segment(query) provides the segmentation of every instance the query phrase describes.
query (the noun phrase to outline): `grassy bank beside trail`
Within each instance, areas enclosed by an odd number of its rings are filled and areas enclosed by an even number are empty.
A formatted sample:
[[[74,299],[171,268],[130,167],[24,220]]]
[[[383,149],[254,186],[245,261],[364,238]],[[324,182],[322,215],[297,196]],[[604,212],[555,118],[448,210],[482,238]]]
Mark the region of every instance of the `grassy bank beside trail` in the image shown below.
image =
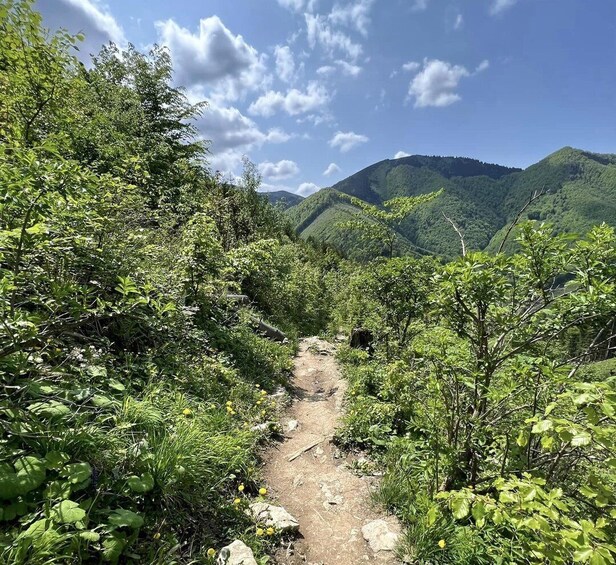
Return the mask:
[[[260,181],[254,166],[247,162],[244,177],[231,185],[207,170],[207,143],[200,141],[193,124],[205,105],[189,103],[182,90],[173,86],[169,54],[158,47],[147,54],[106,46],[87,69],[72,56],[79,39],[62,32],[48,35],[30,1],[0,2],[0,478],[0,563],[211,563],[221,547],[236,538],[244,539],[262,557],[277,534],[261,531],[244,513],[248,499],[259,497],[258,452],[278,409],[270,395],[288,380],[297,335],[318,332],[326,322],[330,303],[323,279],[338,259],[297,241],[278,212],[256,192]],[[282,329],[291,340],[285,345],[260,336],[256,322],[262,319]],[[248,305],[239,305],[236,294],[247,295]]]

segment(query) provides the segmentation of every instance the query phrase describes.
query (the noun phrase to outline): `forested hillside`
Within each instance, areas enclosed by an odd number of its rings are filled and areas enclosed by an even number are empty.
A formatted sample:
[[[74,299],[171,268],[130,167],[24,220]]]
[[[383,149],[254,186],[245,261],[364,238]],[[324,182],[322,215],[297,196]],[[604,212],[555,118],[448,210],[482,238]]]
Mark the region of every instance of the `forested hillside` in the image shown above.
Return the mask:
[[[262,194],[268,199],[268,201],[273,205],[282,208],[283,210],[293,206],[300,203],[304,199],[302,196],[286,191],[282,190],[280,191],[266,192]]]
[[[434,254],[447,258],[455,257],[461,250],[459,237],[447,218],[451,219],[463,233],[468,249],[497,249],[510,224],[536,191],[546,193],[525,209],[523,218],[550,221],[558,233],[582,234],[601,221],[616,226],[616,156],[594,154],[570,148],[564,148],[523,171],[463,158],[414,156],[377,163],[334,185],[331,189],[379,206],[388,200],[400,196],[414,196],[444,189],[440,197],[412,214],[399,225],[397,254],[405,254],[409,249],[420,254]],[[344,199],[331,199],[326,207],[322,196],[317,192],[289,211],[288,216],[300,235],[325,241],[352,257],[359,259],[383,253],[377,249],[368,249],[340,227],[340,217],[359,212],[350,210]]]
[[[157,47],[147,54],[107,47],[85,68],[73,55],[79,39],[63,33],[47,36],[29,2],[0,3],[0,450],[0,563],[21,564],[106,562],[175,563],[213,563],[218,548],[237,537],[245,540],[260,556],[268,552],[274,534],[263,537],[244,513],[247,497],[259,497],[257,451],[279,406],[269,395],[287,380],[298,334],[319,332],[327,321],[329,301],[323,275],[337,261],[298,241],[279,213],[258,192],[256,169],[248,162],[241,186],[229,186],[207,171],[207,145],[198,139],[192,121],[206,107],[189,103],[182,91],[173,87],[169,53]],[[289,337],[287,344],[270,340],[258,332],[261,319],[275,325]]]

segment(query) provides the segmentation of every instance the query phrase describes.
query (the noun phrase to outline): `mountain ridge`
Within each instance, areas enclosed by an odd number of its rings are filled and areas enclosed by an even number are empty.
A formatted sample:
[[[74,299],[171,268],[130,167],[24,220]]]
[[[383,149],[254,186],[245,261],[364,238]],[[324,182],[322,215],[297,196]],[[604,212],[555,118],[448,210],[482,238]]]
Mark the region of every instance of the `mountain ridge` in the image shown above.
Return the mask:
[[[440,197],[417,210],[401,223],[398,232],[398,255],[414,249],[449,258],[460,253],[460,239],[444,216],[451,218],[463,230],[468,249],[497,249],[504,232],[535,190],[547,193],[525,210],[524,218],[552,222],[557,232],[583,233],[599,222],[616,225],[616,155],[595,153],[565,146],[525,169],[492,164],[469,158],[415,155],[379,161],[306,198],[286,211],[287,217],[300,236],[326,242],[354,259],[366,259],[383,252],[373,249],[367,250],[356,234],[345,232],[338,224],[362,212],[343,195],[354,196],[379,207],[388,199],[400,196],[415,196],[444,188]]]

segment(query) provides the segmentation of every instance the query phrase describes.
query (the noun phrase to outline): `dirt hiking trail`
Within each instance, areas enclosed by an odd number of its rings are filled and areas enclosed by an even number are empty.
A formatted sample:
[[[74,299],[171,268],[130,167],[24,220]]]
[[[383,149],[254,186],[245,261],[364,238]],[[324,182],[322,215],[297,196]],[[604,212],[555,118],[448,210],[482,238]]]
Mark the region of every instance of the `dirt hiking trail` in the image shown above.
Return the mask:
[[[302,340],[294,366],[293,401],[284,420],[285,441],[272,447],[265,455],[264,475],[271,496],[300,522],[299,536],[290,545],[281,548],[275,558],[278,565],[320,565],[393,564],[400,562],[392,550],[400,528],[393,517],[384,515],[374,508],[370,500],[370,492],[375,486],[376,478],[356,476],[348,467],[349,459],[331,443],[341,412],[346,383],[342,377],[334,357],[335,347],[326,341],[313,337]],[[371,540],[369,544],[364,537],[361,529]]]

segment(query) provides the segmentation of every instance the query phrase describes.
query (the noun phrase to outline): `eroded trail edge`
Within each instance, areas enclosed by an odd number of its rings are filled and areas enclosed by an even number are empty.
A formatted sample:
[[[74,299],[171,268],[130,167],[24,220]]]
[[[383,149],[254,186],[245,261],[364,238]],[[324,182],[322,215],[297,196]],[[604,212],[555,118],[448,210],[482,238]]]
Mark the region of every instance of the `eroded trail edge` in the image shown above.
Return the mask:
[[[326,341],[313,337],[302,340],[294,365],[293,400],[284,420],[285,441],[271,448],[265,455],[264,475],[270,492],[279,504],[297,518],[300,524],[299,536],[290,546],[281,548],[275,558],[279,565],[295,565],[307,563],[314,565],[352,565],[360,563],[399,563],[393,551],[400,528],[395,518],[380,513],[370,502],[370,492],[375,486],[375,477],[355,475],[348,466],[350,461],[331,442],[342,413],[342,402],[346,386],[334,357],[335,347]]]

